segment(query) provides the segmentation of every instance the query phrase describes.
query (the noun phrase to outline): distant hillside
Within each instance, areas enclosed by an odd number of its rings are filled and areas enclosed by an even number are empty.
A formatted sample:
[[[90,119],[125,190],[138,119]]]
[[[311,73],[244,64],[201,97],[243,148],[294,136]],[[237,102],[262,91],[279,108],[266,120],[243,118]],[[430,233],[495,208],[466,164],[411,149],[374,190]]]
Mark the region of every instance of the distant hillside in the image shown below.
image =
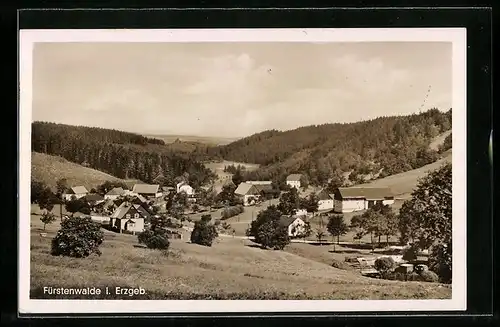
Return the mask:
[[[451,130],[452,111],[442,112],[435,108],[422,113],[403,116],[380,117],[375,119],[353,123],[316,125],[302,127],[287,131],[269,130],[247,137],[224,146],[211,147],[202,151],[213,157],[233,161],[260,164],[261,168],[249,175],[250,179],[281,179],[288,174],[298,172],[306,174],[314,185],[323,185],[336,173],[347,173],[351,182],[358,184],[363,182],[365,177],[383,177],[400,173],[424,166],[437,160],[440,154],[430,146],[437,136]]]
[[[416,186],[419,179],[425,176],[428,172],[439,168],[443,163],[452,162],[452,151],[451,149],[442,154],[444,156],[435,162],[416,169],[397,174],[376,180],[371,182],[358,185],[356,186],[379,187],[389,187],[397,199],[405,199],[410,198],[412,192]]]
[[[63,158],[35,152],[32,152],[31,161],[31,169],[32,179],[43,182],[54,190],[55,190],[57,179],[66,178],[69,186],[83,185],[89,190],[98,186],[107,181],[116,181],[125,182],[123,180],[97,170],[89,168],[70,162]]]
[[[71,162],[95,169],[123,179],[138,179],[148,183],[153,182],[172,184],[176,177],[184,176],[194,188],[211,181],[216,176],[199,161],[192,157],[189,153],[185,153],[171,149],[161,140],[145,137],[141,135],[109,129],[75,126],[44,122],[32,122],[32,150],[38,152],[62,157]]]

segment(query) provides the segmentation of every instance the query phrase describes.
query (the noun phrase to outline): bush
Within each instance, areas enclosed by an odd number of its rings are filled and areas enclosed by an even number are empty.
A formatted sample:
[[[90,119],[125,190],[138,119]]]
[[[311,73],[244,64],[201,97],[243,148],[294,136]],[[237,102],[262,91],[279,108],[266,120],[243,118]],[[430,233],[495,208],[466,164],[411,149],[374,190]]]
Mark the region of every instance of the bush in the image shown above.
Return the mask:
[[[436,273],[426,270],[428,271],[422,271],[420,274],[421,280],[425,282],[437,282],[439,281],[439,277]]]
[[[225,208],[227,209],[222,210],[221,215],[221,219],[224,220],[240,214],[244,212],[244,207],[241,205],[236,205],[236,206]]]
[[[61,224],[61,228],[55,237],[52,241],[52,245],[51,254],[57,256],[61,255],[80,258],[88,256],[93,253],[100,255],[101,253],[99,247],[103,241],[104,235],[98,223],[92,221],[90,217],[73,217],[63,221]]]
[[[339,269],[346,270],[351,270],[350,266],[344,262],[337,260],[334,259],[332,263],[332,267]]]
[[[392,257],[384,257],[377,259],[375,262],[374,268],[381,273],[381,275],[387,274],[389,272],[394,268],[395,264],[395,263]]]
[[[417,273],[416,272],[412,272],[407,275],[407,281],[422,281],[422,280],[421,276]]]
[[[218,235],[217,231],[215,226],[209,222],[209,220],[201,218],[203,219],[195,222],[193,230],[191,234],[191,242],[197,244],[205,246],[212,246],[213,241]]]
[[[138,242],[145,245],[151,249],[156,249],[165,250],[169,248],[170,243],[168,239],[168,233],[166,229],[160,228],[148,229],[138,235]]]

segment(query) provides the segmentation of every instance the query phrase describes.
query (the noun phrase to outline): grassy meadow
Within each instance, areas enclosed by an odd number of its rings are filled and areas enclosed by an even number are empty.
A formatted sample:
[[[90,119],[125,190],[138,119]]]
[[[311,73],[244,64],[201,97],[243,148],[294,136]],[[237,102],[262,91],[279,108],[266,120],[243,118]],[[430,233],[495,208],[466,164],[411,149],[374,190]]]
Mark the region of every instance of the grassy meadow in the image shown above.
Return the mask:
[[[31,224],[31,298],[56,298],[43,294],[43,287],[97,287],[103,289],[107,287],[143,287],[146,291],[146,295],[102,295],[95,298],[110,299],[318,299],[443,299],[451,297],[451,288],[445,285],[430,283],[389,281],[362,277],[357,271],[338,269],[331,266],[333,260],[343,260],[343,252],[331,253],[331,246],[317,246],[306,244],[291,244],[283,251],[262,250],[247,239],[220,236],[210,248],[188,243],[189,235],[185,234],[183,240],[172,240],[170,248],[167,252],[151,250],[139,246],[136,236],[115,233],[105,230],[105,239],[101,247],[102,255],[82,259],[51,256],[50,243],[60,226],[59,221],[47,226],[45,233],[36,211],[32,209]]]

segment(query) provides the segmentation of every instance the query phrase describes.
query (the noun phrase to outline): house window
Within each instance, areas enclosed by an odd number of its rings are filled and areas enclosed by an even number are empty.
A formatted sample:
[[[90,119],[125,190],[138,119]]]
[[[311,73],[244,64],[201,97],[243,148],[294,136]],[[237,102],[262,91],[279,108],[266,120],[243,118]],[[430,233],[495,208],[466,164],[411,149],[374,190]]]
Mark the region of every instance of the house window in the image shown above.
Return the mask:
[[[137,213],[135,213],[134,218],[137,218],[135,219],[139,218],[139,214]]]
[[[130,214],[126,214],[126,218],[129,218],[127,219],[131,218],[131,215]]]

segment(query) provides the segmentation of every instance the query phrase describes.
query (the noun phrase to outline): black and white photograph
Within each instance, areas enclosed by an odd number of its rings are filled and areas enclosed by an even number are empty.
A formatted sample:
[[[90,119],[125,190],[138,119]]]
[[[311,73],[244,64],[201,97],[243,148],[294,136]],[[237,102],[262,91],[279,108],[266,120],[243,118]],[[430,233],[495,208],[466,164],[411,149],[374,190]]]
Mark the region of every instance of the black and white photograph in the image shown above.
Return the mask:
[[[20,33],[20,155],[19,232],[20,310],[27,312],[198,312],[464,310],[466,293],[465,76],[465,29],[357,29],[181,30],[27,30]]]

